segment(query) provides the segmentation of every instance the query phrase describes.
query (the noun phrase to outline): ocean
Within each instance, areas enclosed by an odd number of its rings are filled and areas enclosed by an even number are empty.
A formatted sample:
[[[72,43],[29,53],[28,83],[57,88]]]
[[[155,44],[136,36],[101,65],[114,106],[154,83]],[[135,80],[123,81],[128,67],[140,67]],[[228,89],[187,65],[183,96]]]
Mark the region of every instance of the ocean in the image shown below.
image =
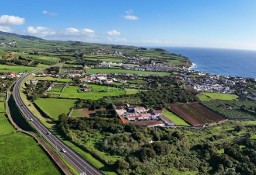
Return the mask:
[[[193,64],[193,70],[195,70],[212,73],[214,74],[234,76],[247,77],[256,78],[256,51],[237,50],[229,49],[219,49],[197,48],[188,48],[174,47],[164,48],[171,53],[180,54],[185,56],[189,58]]]

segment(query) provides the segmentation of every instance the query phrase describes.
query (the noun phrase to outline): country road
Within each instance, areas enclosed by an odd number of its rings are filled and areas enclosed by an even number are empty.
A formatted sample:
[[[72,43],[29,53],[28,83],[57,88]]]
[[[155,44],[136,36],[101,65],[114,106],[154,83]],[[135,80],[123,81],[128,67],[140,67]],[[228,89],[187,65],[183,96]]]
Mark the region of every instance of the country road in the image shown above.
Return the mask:
[[[40,134],[42,136],[64,157],[66,161],[70,163],[80,174],[87,175],[102,175],[102,173],[97,169],[91,165],[74,151],[65,144],[58,138],[52,134],[50,132],[30,111],[26,106],[22,100],[20,94],[19,87],[20,87],[23,80],[30,74],[26,74],[18,80],[14,86],[13,91],[13,96],[16,104],[21,112],[24,116],[26,120],[30,122],[31,126],[33,126]]]

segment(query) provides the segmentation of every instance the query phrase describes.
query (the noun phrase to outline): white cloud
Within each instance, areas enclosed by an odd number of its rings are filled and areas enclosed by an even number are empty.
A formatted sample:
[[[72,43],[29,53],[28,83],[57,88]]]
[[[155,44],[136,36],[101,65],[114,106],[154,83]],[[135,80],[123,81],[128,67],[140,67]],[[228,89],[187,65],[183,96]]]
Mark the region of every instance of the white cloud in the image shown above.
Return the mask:
[[[1,15],[3,16],[0,16],[0,25],[4,26],[13,25],[21,25],[25,23],[25,19],[17,16]]]
[[[67,34],[70,35],[68,34],[74,35],[75,34],[76,35],[80,33],[80,30],[75,28],[71,28],[73,27],[69,28],[66,28],[65,30],[65,34]]]
[[[43,36],[55,35],[56,33],[57,32],[53,30],[46,27],[39,27],[41,26],[37,27],[29,26],[27,29],[27,33],[32,35]]]
[[[124,19],[129,20],[138,20],[138,17],[134,15],[126,15],[125,14]]]
[[[94,34],[96,32],[94,30],[87,28],[83,29],[81,31],[86,34]]]
[[[5,32],[11,32],[12,31],[10,27],[6,26],[0,26],[0,31]]]
[[[59,14],[55,12],[50,12],[46,10],[43,10],[42,14],[43,13],[45,15],[53,16],[57,16]]]
[[[116,30],[110,30],[112,31],[108,31],[107,34],[111,36],[120,36],[122,34]]]
[[[132,21],[140,19],[132,13],[134,13],[134,11],[130,9],[125,12],[127,14],[122,17],[127,20],[132,20]]]
[[[95,33],[96,32],[92,29],[87,28],[81,29],[77,29],[72,27],[70,28],[66,28],[64,32],[65,35],[67,36],[71,35],[69,36],[75,36],[73,35],[80,36],[86,36],[93,37]]]

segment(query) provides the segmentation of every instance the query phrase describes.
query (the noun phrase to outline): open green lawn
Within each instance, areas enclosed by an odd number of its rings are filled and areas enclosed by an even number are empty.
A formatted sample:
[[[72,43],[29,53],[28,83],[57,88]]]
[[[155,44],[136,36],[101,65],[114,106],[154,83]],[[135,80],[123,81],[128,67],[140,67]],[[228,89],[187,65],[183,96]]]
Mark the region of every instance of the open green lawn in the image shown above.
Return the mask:
[[[175,125],[186,126],[191,126],[189,124],[179,117],[173,113],[169,111],[166,109],[163,110],[163,115],[165,116],[173,122],[174,122]]]
[[[64,82],[72,82],[72,79],[66,78],[60,78],[46,77],[36,77],[34,78],[33,77],[33,81],[34,79],[38,80],[45,80],[49,81]]]
[[[83,115],[83,109],[73,109],[71,115],[72,118],[82,117]]]
[[[86,69],[86,73],[88,74],[103,73],[108,73],[106,74],[113,73],[128,74],[135,74],[150,75],[159,75],[163,76],[171,74],[167,72],[157,72],[141,71],[132,70],[118,69]]]
[[[0,136],[12,133],[15,133],[16,132],[8,120],[5,114],[6,113],[0,113]]]
[[[121,90],[119,88],[108,86],[101,85],[91,84],[86,85],[92,90],[90,91],[100,91],[98,92],[103,91],[116,91]]]
[[[138,93],[140,91],[137,89],[125,89],[127,95],[130,95]]]
[[[202,101],[220,100],[234,100],[238,98],[238,96],[234,94],[224,94],[218,93],[202,92],[204,93],[200,93],[198,96],[198,98]]]
[[[55,119],[58,119],[58,116],[63,113],[67,114],[74,105],[75,104],[75,100],[63,99],[45,98],[41,98],[35,101],[35,102],[46,114]]]
[[[62,98],[75,98],[86,99],[97,100],[103,97],[108,96],[117,96],[126,94],[126,91],[121,89],[110,87],[108,88],[107,86],[93,85],[93,89],[97,89],[97,90],[89,92],[79,92],[79,87],[75,86],[68,86],[64,88],[63,92],[50,92],[47,94],[53,95],[57,95],[61,97]],[[103,88],[102,89],[102,90],[99,89]],[[105,89],[110,89],[108,90]]]
[[[5,135],[0,137],[0,174],[7,175],[20,175],[24,174],[31,175],[57,175],[61,174],[57,168],[54,164],[33,138],[27,135],[17,132],[17,133]]]
[[[53,85],[51,89],[49,92],[61,92],[66,85],[67,84],[61,83],[54,83],[54,87]]]
[[[0,51],[0,57],[5,56],[7,53],[4,51]]]
[[[0,64],[0,72],[17,72],[15,73],[22,72],[29,72],[34,70],[38,68],[36,67],[20,66],[14,66],[4,65]]]
[[[86,56],[85,60],[90,60],[97,61],[98,60],[104,62],[114,62],[112,63],[116,62],[114,63],[119,63],[123,62],[123,59],[118,57],[112,57],[108,56],[110,57],[100,56]]]
[[[0,102],[0,113],[4,113],[5,111],[5,107],[4,102]]]
[[[56,57],[53,57],[41,55],[32,55],[24,53],[18,53],[14,55],[19,56],[20,56],[31,59],[32,60],[34,60],[41,63],[46,64],[53,64],[59,62],[60,59]]]

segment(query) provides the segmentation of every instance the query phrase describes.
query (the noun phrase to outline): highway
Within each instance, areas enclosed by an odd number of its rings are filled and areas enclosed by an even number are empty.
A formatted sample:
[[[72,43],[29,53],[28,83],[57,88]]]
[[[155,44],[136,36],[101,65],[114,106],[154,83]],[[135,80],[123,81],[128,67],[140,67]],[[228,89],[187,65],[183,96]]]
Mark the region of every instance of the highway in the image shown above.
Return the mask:
[[[21,112],[29,123],[53,146],[65,159],[68,162],[82,175],[102,175],[102,173],[97,169],[91,165],[74,151],[65,144],[58,138],[52,134],[50,132],[30,111],[26,106],[22,100],[20,94],[19,87],[20,87],[23,80],[30,74],[26,74],[18,80],[14,86],[13,91],[13,96],[16,104]]]

